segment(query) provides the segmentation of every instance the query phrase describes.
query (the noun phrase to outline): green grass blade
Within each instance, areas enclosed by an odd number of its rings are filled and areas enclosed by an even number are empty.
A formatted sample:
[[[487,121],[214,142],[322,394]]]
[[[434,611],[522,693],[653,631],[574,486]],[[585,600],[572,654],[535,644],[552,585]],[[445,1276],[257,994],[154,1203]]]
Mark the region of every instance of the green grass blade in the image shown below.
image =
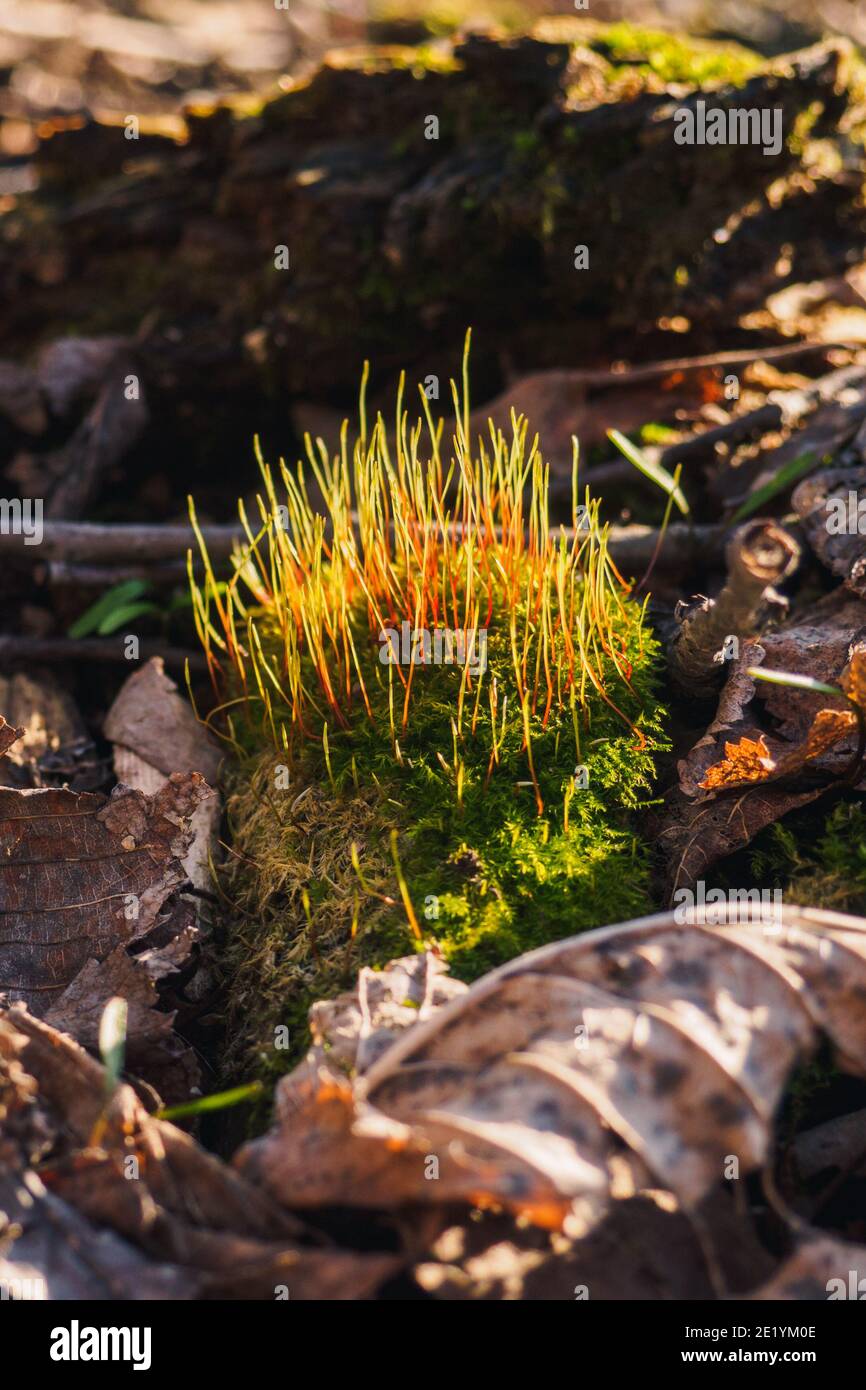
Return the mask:
[[[156,1115],[157,1119],[172,1120],[207,1113],[230,1107],[258,1096],[264,1088],[262,1082],[254,1082],[239,1087],[159,1110]]]
[[[68,628],[68,637],[75,639],[80,639],[101,630],[100,626],[114,610],[140,598],[149,589],[147,583],[137,579],[131,579],[110,588]]]
[[[760,668],[748,668],[747,673],[750,677],[791,688],[845,698],[844,692],[838,687],[820,681],[812,677],[798,674]]]
[[[775,476],[767,483],[747,497],[731,518],[733,524],[748,518],[806,474],[815,466],[816,458],[814,452],[808,451],[781,467]]]
[[[660,465],[650,459],[618,430],[607,430],[608,438],[637,469],[664,491],[667,496],[671,498],[683,516],[688,516],[690,511],[687,499],[673,476]]]
[[[123,605],[114,609],[103,618],[98,627],[98,633],[103,636],[115,632],[125,624],[137,617],[149,614],[159,614],[161,610],[158,605],[147,601],[143,601]]]
[[[98,1038],[99,1051],[105,1068],[105,1089],[107,1095],[112,1095],[118,1084],[123,1068],[125,1052],[127,1027],[127,1002],[123,998],[115,996],[107,1002],[100,1018]]]

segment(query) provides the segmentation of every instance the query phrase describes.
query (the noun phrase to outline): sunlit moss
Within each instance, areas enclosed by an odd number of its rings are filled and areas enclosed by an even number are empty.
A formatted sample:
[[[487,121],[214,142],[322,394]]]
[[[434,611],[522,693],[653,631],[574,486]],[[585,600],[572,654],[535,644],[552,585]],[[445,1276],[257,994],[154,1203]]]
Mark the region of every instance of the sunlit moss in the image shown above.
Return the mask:
[[[281,473],[287,500],[281,513],[275,479],[266,466],[257,526],[227,588],[209,573],[194,592],[199,629],[219,691],[234,701],[211,721],[231,744],[228,805],[231,853],[221,882],[235,925],[223,952],[229,974],[228,1065],[233,1074],[280,1069],[304,1046],[306,1007],[350,984],[360,965],[379,966],[396,955],[436,943],[458,977],[468,980],[534,946],[651,909],[649,860],[633,818],[652,795],[653,753],[662,745],[661,714],[655,695],[657,646],[638,603],[610,561],[595,501],[582,503],[572,532],[551,534],[547,521],[547,471],[522,419],[513,418],[511,434],[470,442],[464,372],[450,451],[432,416],[412,427],[400,405],[392,437],[380,418],[369,434],[363,418],[353,451],[344,428],[341,455],[331,460],[310,440],[308,463],[324,499],[328,527],[308,501],[306,474]],[[271,1045],[272,1031],[292,1018],[293,1046],[281,1055]],[[431,652],[413,642],[411,632],[430,633]],[[463,637],[464,651],[449,661],[449,643]]]

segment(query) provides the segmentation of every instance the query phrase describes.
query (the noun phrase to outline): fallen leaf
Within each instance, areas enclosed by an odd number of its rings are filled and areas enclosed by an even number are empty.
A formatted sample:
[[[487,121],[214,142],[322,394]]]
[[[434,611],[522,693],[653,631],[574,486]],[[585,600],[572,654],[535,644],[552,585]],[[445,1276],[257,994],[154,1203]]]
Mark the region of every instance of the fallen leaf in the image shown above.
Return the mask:
[[[749,844],[760,831],[791,813],[818,799],[824,793],[821,788],[810,791],[793,792],[770,783],[763,783],[736,790],[730,795],[716,797],[710,792],[706,801],[696,801],[675,789],[667,795],[663,812],[656,822],[648,822],[648,828],[665,868],[664,899],[669,902],[677,888],[689,887],[702,878],[715,863]]]
[[[4,717],[0,715],[0,756],[6,753],[11,746],[23,737],[25,730],[21,727],[16,727],[8,723]]]
[[[761,1245],[732,1198],[717,1200],[715,1192],[700,1210],[700,1227],[663,1191],[651,1189],[616,1201],[599,1225],[581,1239],[571,1241],[561,1233],[518,1224],[507,1213],[476,1213],[465,1224],[446,1227],[413,1271],[419,1286],[435,1298],[449,1301],[552,1300],[626,1301],[637,1300],[709,1300],[719,1295],[713,1276],[719,1276],[728,1297],[753,1288],[757,1279],[769,1277],[776,1263]],[[708,1262],[708,1240],[713,1245],[717,1267],[711,1271]]]
[[[816,799],[850,766],[855,747],[853,715],[846,701],[756,680],[747,673],[753,667],[792,671],[829,684],[841,684],[851,650],[866,627],[866,602],[838,590],[757,641],[743,641],[720,695],[717,713],[707,731],[678,764],[679,786],[667,792],[663,808],[647,821],[647,833],[658,847],[665,866],[665,891],[668,902],[675,889],[690,886],[718,861],[748,844],[762,829]],[[756,744],[762,739],[775,768],[763,780],[713,787],[711,769],[726,760],[725,747],[745,738]],[[780,785],[773,780],[805,766],[807,760],[824,785],[812,788]],[[836,706],[833,714],[815,721],[822,710]],[[836,720],[835,709],[845,717]]]
[[[756,739],[745,737],[736,742],[725,742],[725,759],[710,767],[700,786],[704,789],[717,790],[752,782],[764,781],[777,768],[762,734]]]
[[[75,790],[91,790],[76,783],[76,775],[81,759],[76,755],[88,745],[86,728],[74,701],[50,675],[40,674],[38,678],[24,672],[17,672],[7,677],[0,676],[0,704],[11,723],[20,726],[18,739],[0,766],[0,785],[21,786],[39,785],[44,771],[69,755],[64,780],[73,785]]]
[[[148,1115],[129,1086],[121,1084],[106,1101],[104,1068],[72,1041],[17,1005],[0,1014],[0,1063],[5,1061],[7,1086],[25,1089],[23,1105],[40,1107],[58,1138],[50,1163],[43,1161],[39,1178],[26,1171],[5,1188],[0,1181],[0,1241],[7,1230],[0,1265],[0,1283],[35,1276],[43,1281],[50,1297],[171,1297],[275,1299],[282,1285],[291,1299],[356,1299],[370,1296],[403,1265],[401,1255],[337,1249],[173,1125]],[[26,1183],[45,1205],[28,1204],[27,1221],[19,1222],[15,1200]],[[89,1282],[70,1255],[76,1242],[95,1259]],[[104,1120],[99,1147],[90,1147],[90,1137],[99,1118]],[[4,1070],[0,1064],[0,1097],[3,1093]]]
[[[152,1262],[129,1242],[91,1222],[50,1192],[35,1173],[0,1174],[0,1291],[3,1297],[29,1301],[84,1300],[89,1301],[187,1300],[202,1297],[201,1281],[196,1274],[169,1264]]]
[[[863,1076],[866,1065],[866,924],[852,917],[786,907],[768,924],[763,905],[748,900],[725,909],[719,926],[704,926],[694,913],[682,922],[671,912],[583,935],[542,948],[502,967],[413,1025],[395,1031],[393,1044],[350,1077],[329,1062],[326,1049],[279,1083],[276,1126],[245,1147],[235,1160],[241,1172],[283,1204],[299,1208],[324,1204],[394,1208],[408,1203],[441,1204],[457,1201],[500,1206],[571,1237],[591,1231],[606,1214],[625,1165],[633,1191],[661,1185],[689,1212],[723,1179],[727,1160],[736,1155],[741,1176],[767,1161],[773,1118],[792,1068],[827,1035],[842,1068]]]
[[[152,796],[161,790],[172,772],[200,772],[211,788],[218,780],[221,754],[186,700],[181,698],[174,682],[166,675],[162,658],[154,657],[126,680],[104,720],[104,733],[114,746],[114,769],[120,782]],[[182,860],[185,872],[195,888],[207,891],[211,888],[211,866],[217,856],[217,832],[222,809],[219,795],[213,790],[192,812],[190,845]],[[205,923],[204,899],[199,899],[199,918]]]
[[[103,961],[89,960],[45,1015],[46,1022],[65,1032],[91,1051],[97,1051],[100,1023],[105,1006],[112,997],[122,997],[128,1008],[126,1027],[126,1066],[129,1072],[153,1085],[165,1104],[179,1103],[200,1087],[201,1073],[194,1051],[174,1033],[174,1012],[163,1011],[157,982],[177,970],[190,956],[199,932],[193,925],[173,938],[168,960],[165,953],[156,950],[134,957],[120,944]]]
[[[797,773],[810,761],[816,759],[856,733],[858,726],[857,715],[850,709],[823,708],[817,711],[802,744],[786,750],[776,758],[772,754],[762,733],[756,741],[745,736],[735,743],[726,742],[724,759],[710,766],[700,786],[703,790],[722,791]],[[861,649],[854,652],[847,668],[840,678],[840,688],[866,711],[866,651]]]
[[[748,639],[741,644],[739,659],[732,663],[728,678],[720,693],[717,712],[706,732],[686,757],[678,763],[679,787],[684,797],[695,798],[701,797],[701,783],[709,767],[719,760],[720,741],[735,742],[746,733],[755,734],[754,722],[747,709],[755,693],[756,681],[749,673],[749,669],[762,666],[766,650],[754,639]]]
[[[848,666],[840,678],[840,686],[848,697],[866,712],[866,650],[861,647],[853,652]]]
[[[186,877],[180,861],[189,844],[189,819],[208,789],[201,776],[175,773],[153,799],[119,786],[110,797],[55,788],[19,791],[0,787],[0,990],[9,1001],[26,1000],[35,1013],[44,1014],[90,959],[103,960],[118,944],[128,944],[149,932],[170,894]]]
[[[181,698],[174,682],[166,675],[162,658],[153,657],[127,679],[109,710],[104,722],[104,735],[116,746],[134,753],[143,761],[166,776],[174,772],[199,772],[211,786],[218,778],[221,753],[197,719],[187,700]]]

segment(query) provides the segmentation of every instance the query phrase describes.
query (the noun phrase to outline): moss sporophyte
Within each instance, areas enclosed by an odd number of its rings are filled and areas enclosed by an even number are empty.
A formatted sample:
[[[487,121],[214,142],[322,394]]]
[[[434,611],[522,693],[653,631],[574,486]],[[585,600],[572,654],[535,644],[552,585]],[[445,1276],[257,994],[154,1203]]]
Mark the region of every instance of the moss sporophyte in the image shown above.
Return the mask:
[[[488,438],[470,440],[466,357],[461,388],[452,383],[455,417],[450,442],[421,391],[421,417],[410,425],[401,378],[393,424],[367,421],[363,383],[356,439],[344,422],[337,457],[307,437],[305,464],[273,470],[259,457],[263,485],[255,522],[240,508],[246,543],[236,551],[230,580],[218,582],[197,529],[204,569],[192,586],[197,625],[218,699],[206,722],[227,742],[227,838],[230,849],[220,879],[229,919],[223,953],[228,976],[227,1072],[233,1076],[284,1070],[305,1046],[307,1007],[352,983],[357,971],[436,942],[456,975],[468,980],[536,945],[650,909],[648,857],[633,823],[650,794],[663,717],[654,695],[658,649],[643,610],[611,559],[597,499],[578,504],[578,455],[573,453],[573,527],[551,530],[548,520],[548,468],[524,418],[512,415],[509,436],[490,425]],[[322,511],[309,499],[315,485]]]

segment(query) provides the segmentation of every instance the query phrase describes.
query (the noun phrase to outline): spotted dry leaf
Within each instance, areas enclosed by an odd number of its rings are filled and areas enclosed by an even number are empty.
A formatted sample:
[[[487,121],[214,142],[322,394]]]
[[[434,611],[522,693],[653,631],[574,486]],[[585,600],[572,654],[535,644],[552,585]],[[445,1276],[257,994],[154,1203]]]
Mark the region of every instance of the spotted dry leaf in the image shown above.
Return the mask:
[[[129,943],[149,930],[170,893],[186,878],[181,862],[189,842],[189,823],[194,809],[209,790],[200,774],[173,774],[159,793],[152,797],[118,786],[111,797],[56,788],[28,790],[0,788],[0,993],[10,1002],[24,1000],[36,1015],[45,1014],[90,959],[103,960],[116,946]]]
[[[459,1201],[503,1206],[544,1226],[591,1230],[612,1200],[649,1187],[663,1187],[692,1210],[722,1178],[733,1155],[741,1175],[762,1165],[767,1157],[773,1118],[792,1068],[827,1035],[842,1067],[863,1076],[866,1065],[866,925],[859,918],[785,907],[778,922],[760,921],[760,906],[746,901],[726,909],[731,925],[709,926],[663,914],[572,938],[535,951],[491,973],[465,992],[399,1032],[385,1051],[379,1036],[372,1061],[352,1074],[330,1064],[325,1037],[312,1058],[279,1084],[276,1127],[245,1147],[237,1158],[241,1171],[290,1208],[320,1204],[386,1207]],[[399,963],[405,972],[427,970],[421,957]],[[344,1024],[353,1011],[349,996],[335,1014]]]

